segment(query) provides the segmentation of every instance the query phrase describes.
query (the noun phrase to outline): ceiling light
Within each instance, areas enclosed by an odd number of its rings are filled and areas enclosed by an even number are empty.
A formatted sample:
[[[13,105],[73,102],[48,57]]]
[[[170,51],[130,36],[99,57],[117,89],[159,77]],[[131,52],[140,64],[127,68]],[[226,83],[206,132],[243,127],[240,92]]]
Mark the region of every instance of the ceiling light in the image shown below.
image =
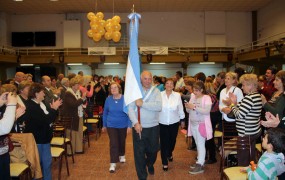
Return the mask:
[[[54,2],[59,0],[49,0],[53,2]]]
[[[66,65],[73,66],[79,66],[84,64],[81,63],[69,63]]]
[[[215,62],[201,62],[198,64],[204,64],[208,65],[211,64],[215,64]]]
[[[104,65],[118,65],[120,63],[104,63]]]
[[[34,64],[20,64],[20,66],[34,66]]]
[[[15,0],[13,1],[20,2],[24,0],[22,0]]]
[[[157,64],[155,65],[161,64],[165,64],[165,62],[152,62],[148,64]]]

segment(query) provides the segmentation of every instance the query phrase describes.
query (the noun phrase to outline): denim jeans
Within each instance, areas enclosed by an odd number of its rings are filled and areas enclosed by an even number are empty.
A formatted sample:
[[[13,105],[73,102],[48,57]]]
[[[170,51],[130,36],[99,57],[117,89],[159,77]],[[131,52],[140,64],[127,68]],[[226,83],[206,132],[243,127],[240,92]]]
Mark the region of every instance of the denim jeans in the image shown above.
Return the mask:
[[[52,174],[51,167],[52,159],[51,152],[51,148],[50,144],[37,144],[39,154],[40,158],[40,162],[43,176],[43,180],[52,180]]]

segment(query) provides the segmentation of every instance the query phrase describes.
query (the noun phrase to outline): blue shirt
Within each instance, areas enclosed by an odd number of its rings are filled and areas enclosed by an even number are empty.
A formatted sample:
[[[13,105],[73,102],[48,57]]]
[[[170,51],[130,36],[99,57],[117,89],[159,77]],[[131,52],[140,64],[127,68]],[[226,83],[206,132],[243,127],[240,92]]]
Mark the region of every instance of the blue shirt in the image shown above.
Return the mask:
[[[106,99],[104,108],[103,117],[103,127],[116,128],[124,128],[131,127],[131,122],[128,116],[123,110],[124,100],[124,96],[122,95],[120,99],[113,99],[113,96],[111,95]]]

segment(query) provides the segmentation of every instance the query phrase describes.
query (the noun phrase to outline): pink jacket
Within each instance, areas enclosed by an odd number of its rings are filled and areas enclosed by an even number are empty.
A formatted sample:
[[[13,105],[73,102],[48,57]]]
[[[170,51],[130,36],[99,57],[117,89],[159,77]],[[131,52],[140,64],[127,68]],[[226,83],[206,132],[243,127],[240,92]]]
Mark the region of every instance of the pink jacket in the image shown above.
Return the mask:
[[[207,140],[211,139],[212,137],[213,139],[213,133],[211,121],[210,116],[210,110],[206,115],[204,114],[205,119],[204,123],[205,121],[206,132],[207,136]],[[205,105],[208,104],[212,104],[210,96],[206,95],[203,95],[202,100],[202,108],[205,108]],[[192,136],[192,133],[190,129],[191,127],[190,119],[189,117],[188,130],[188,136]],[[194,102],[192,101],[196,98],[194,94],[192,92],[190,102]]]

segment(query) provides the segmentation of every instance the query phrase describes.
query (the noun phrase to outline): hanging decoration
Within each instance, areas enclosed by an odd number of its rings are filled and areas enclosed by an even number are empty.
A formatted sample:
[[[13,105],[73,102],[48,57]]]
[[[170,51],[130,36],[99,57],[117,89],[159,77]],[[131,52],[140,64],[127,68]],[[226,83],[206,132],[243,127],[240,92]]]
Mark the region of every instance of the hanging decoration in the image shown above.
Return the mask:
[[[109,41],[109,40],[113,40],[115,42],[119,42],[121,38],[121,31],[120,33],[121,28],[120,21],[121,23],[121,18],[117,15],[114,16],[114,0],[113,1],[113,17],[110,19],[104,20],[104,15],[102,12],[98,12],[96,14],[92,12],[90,12],[87,14],[87,18],[90,22],[90,28],[87,32],[88,37],[93,39],[95,42],[99,42],[102,38],[102,37]],[[97,0],[96,3],[96,8],[95,10],[97,11]]]

